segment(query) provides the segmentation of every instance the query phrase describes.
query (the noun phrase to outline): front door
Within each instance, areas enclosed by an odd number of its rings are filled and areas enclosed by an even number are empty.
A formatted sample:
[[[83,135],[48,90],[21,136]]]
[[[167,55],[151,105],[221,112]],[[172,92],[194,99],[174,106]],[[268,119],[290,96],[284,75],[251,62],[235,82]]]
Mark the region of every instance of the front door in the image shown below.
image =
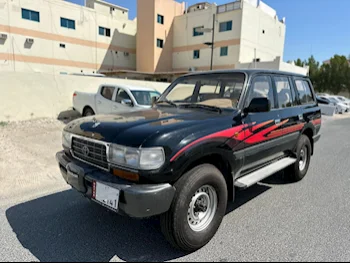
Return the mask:
[[[277,106],[276,93],[271,76],[267,75],[258,75],[252,78],[246,98],[245,107],[248,107],[253,98],[268,98],[271,104],[271,109],[269,112],[249,113],[243,120],[244,123],[250,127],[245,130],[244,137],[244,167],[241,176],[281,156],[283,152],[280,147],[281,143],[277,134],[282,134],[283,132],[282,128],[283,122],[280,115],[281,113]]]
[[[112,109],[113,113],[118,113],[127,112],[131,111],[132,107],[134,106],[131,98],[128,93],[124,89],[120,88],[118,88],[118,90],[116,94],[115,101],[113,102]],[[131,101],[132,104],[130,105],[125,104],[125,101]]]

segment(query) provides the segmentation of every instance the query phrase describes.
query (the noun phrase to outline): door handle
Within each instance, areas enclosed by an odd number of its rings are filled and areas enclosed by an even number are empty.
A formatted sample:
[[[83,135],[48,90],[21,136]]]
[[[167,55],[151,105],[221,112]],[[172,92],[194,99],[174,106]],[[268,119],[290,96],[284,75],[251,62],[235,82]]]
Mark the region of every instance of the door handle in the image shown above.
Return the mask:
[[[102,104],[102,102],[100,101],[98,101],[98,104]]]

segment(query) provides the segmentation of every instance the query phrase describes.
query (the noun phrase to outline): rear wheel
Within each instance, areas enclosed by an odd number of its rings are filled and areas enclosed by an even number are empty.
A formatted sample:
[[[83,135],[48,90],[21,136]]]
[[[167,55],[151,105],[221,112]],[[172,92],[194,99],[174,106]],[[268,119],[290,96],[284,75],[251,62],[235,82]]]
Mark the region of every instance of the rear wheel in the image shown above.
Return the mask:
[[[311,159],[311,156],[312,148],[310,140],[306,135],[302,135],[299,140],[296,148],[297,158],[297,162],[288,168],[287,169],[286,171],[289,176],[290,179],[295,182],[301,181],[306,175],[308,171]]]
[[[182,176],[182,178],[174,185],[176,189],[176,194],[170,210],[165,214],[161,216],[161,225],[162,231],[167,240],[175,247],[185,251],[192,252],[197,250],[204,246],[213,238],[221,224],[226,211],[228,195],[227,187],[225,179],[220,171],[212,165],[205,164],[196,167]]]
[[[91,116],[95,115],[94,111],[89,107],[85,109],[83,115],[85,117]]]

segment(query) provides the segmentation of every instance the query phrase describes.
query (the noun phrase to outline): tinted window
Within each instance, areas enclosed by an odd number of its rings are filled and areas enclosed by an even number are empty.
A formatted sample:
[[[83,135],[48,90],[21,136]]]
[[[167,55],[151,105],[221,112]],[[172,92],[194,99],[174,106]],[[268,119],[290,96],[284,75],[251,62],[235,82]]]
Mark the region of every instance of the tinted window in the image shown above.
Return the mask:
[[[228,47],[221,47],[220,52],[220,56],[227,56],[228,54]]]
[[[164,40],[160,39],[157,39],[157,47],[159,48],[163,48],[164,46]]]
[[[75,29],[75,21],[73,20],[68,19],[64,18],[61,18],[61,27],[64,27],[70,29]]]
[[[36,22],[40,22],[40,16],[39,12],[34,11],[26,9],[22,9],[22,18],[28,20],[34,21]]]
[[[193,36],[195,37],[196,36],[200,36],[205,35],[203,34],[205,33],[196,31],[199,29],[203,29],[205,27],[203,26],[199,27],[197,27],[193,29]]]
[[[311,88],[308,81],[304,80],[297,80],[295,81],[299,97],[302,104],[311,104],[315,102],[311,89]]]
[[[109,100],[112,100],[114,91],[116,89],[113,87],[103,87],[101,93],[101,95],[105,98]]]
[[[271,78],[268,76],[258,76],[253,79],[249,93],[250,94],[248,98],[246,106],[248,107],[253,99],[256,98],[268,98],[271,104],[271,109],[275,108],[273,86],[272,88]]]
[[[158,14],[157,18],[157,22],[160,24],[164,24],[164,16]]]
[[[194,50],[193,57],[195,59],[199,59],[200,57],[200,50]]]
[[[288,77],[275,77],[274,79],[276,87],[277,93],[278,98],[279,108],[284,108],[291,107],[293,106],[295,101],[296,101],[293,95],[291,94],[293,94],[289,81]]]
[[[128,99],[126,100],[131,100],[130,96],[129,96],[125,90],[121,89],[119,89],[117,94],[116,101],[116,102],[121,103],[123,100]]]
[[[224,22],[220,23],[219,28],[219,32],[224,32],[233,30],[232,29],[232,21],[226,21],[228,22]]]

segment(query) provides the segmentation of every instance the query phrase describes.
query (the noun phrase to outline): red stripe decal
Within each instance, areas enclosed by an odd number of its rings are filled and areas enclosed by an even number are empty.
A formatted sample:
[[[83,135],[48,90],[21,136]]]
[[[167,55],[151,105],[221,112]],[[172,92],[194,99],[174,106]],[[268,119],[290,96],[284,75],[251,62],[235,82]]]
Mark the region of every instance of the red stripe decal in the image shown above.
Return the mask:
[[[271,121],[267,121],[263,123],[257,125],[253,127],[252,131],[255,131],[273,122],[273,120],[269,120]]]
[[[216,138],[220,138],[221,137],[226,138],[230,138],[234,137],[237,132],[241,132],[244,128],[248,127],[248,125],[243,125],[235,127],[225,130],[212,134],[209,135],[199,139],[187,145],[179,151],[172,157],[170,161],[173,162],[179,156],[188,149],[194,145],[199,143],[205,140]]]
[[[276,125],[274,125],[262,131],[257,133],[246,140],[245,142],[250,144],[254,144],[262,142],[271,139],[266,136],[266,135],[272,131],[276,130],[278,128],[288,122],[290,120],[286,120]]]

